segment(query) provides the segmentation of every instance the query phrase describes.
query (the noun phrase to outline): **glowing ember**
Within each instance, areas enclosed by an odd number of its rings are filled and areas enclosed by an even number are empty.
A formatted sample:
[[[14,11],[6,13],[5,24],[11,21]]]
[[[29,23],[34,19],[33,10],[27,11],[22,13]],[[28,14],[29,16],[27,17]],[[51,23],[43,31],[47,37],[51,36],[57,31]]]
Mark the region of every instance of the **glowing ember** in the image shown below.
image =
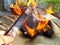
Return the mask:
[[[48,9],[46,9],[47,14],[50,14],[55,13],[51,10],[53,9],[51,4]]]

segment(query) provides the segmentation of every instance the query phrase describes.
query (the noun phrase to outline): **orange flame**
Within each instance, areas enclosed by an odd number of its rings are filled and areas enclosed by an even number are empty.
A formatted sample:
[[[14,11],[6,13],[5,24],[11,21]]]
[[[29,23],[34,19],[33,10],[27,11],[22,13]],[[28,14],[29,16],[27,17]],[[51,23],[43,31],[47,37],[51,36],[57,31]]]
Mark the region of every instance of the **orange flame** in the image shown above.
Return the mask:
[[[22,15],[22,11],[20,7],[16,5],[14,6],[14,10],[18,15]]]
[[[42,21],[38,22],[38,27],[37,25],[36,29],[37,31],[38,29],[39,33],[42,28],[44,32],[46,31],[45,28],[47,27],[49,20],[47,18],[46,20],[41,22]]]
[[[36,7],[36,3],[35,0],[29,0],[28,5],[28,7],[31,3],[34,9]]]
[[[10,4],[10,9],[12,13],[20,16],[22,15],[22,11],[20,7],[16,5]]]
[[[47,14],[51,14],[55,12],[52,11],[53,8],[51,4],[48,9],[46,9]]]
[[[23,24],[25,27],[30,36],[32,37],[36,34],[35,29],[30,28],[26,23],[26,21],[24,21]]]
[[[41,32],[43,29],[44,32],[48,31],[46,29],[47,27],[50,28],[48,25],[48,21],[50,21],[46,19],[45,21],[39,21],[37,27],[35,28],[31,28],[26,24],[26,20],[23,21],[23,24],[27,31],[31,37],[35,36],[36,34]]]
[[[44,19],[44,20],[39,20],[37,26],[34,28],[29,27],[26,23],[26,20],[23,21],[23,25],[26,29],[30,36],[32,37],[38,33],[40,33],[43,29],[44,32],[48,31],[46,29],[48,28],[49,30],[50,26],[48,24],[49,20],[47,18],[45,19],[43,17],[38,14],[38,12],[35,7],[36,7],[36,2],[33,0],[29,0],[28,5],[28,7],[31,3],[34,8],[34,12],[37,20],[38,19]],[[55,13],[52,11],[52,7],[51,5],[48,9],[47,11],[46,9],[47,14]]]
[[[26,24],[26,20],[23,21],[23,26],[24,26],[31,37],[35,36],[36,34],[41,32],[43,29],[44,32],[48,31],[45,29],[48,28],[49,30],[50,26],[48,24],[49,20],[47,19],[44,21],[39,21],[37,27],[35,28],[31,28]]]

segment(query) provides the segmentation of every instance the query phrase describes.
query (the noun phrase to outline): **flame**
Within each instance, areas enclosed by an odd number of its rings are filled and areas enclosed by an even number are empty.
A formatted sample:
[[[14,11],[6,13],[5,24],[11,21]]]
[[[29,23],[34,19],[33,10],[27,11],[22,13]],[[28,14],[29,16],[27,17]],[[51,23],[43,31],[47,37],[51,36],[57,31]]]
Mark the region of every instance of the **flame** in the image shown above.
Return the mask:
[[[44,22],[43,20],[38,22],[38,24],[36,28],[36,30],[40,32],[42,28],[43,29],[45,33],[46,30],[45,29],[49,21],[47,18]]]
[[[39,16],[38,12],[35,7],[36,7],[36,2],[33,0],[29,0],[28,5],[28,7],[31,3],[32,4],[34,11],[34,13],[36,17],[36,19],[40,19],[42,20],[38,20],[38,23],[36,27],[34,28],[29,27],[26,23],[26,20],[23,21],[23,26],[24,26],[31,37],[35,36],[36,34],[41,32],[43,29],[44,32],[48,31],[46,30],[51,28],[48,24],[49,20],[46,18],[45,20],[40,14]],[[52,7],[51,5],[48,9],[47,11],[46,9],[47,14],[55,13],[52,11]]]
[[[16,5],[10,4],[10,9],[12,13],[13,11],[13,13],[18,15],[21,16],[22,15],[22,11],[20,7]]]
[[[46,9],[47,14],[51,14],[55,12],[52,11],[53,8],[51,4],[48,9]]]
[[[29,0],[28,5],[28,7],[31,3],[34,9],[36,6],[36,1],[34,0]]]
[[[25,27],[30,36],[32,37],[36,34],[35,29],[30,28],[26,23],[26,21],[23,21],[23,24]]]
[[[20,7],[16,5],[14,5],[14,10],[19,16],[22,15],[22,11]]]
[[[46,29],[48,28],[49,30],[50,26],[48,24],[49,20],[47,19],[46,18],[44,22],[43,20],[38,22],[38,25],[34,28],[29,27],[26,23],[26,20],[23,21],[23,26],[24,26],[31,37],[35,36],[36,34],[41,32],[43,29],[44,32],[48,31]]]
[[[47,27],[49,30],[50,26],[48,24],[49,20],[47,18],[45,19],[43,17],[39,15],[37,10],[34,10],[35,15],[37,19],[44,19],[44,20],[39,20],[37,26],[33,29],[26,24],[26,20],[23,21],[23,24],[30,36],[32,37],[38,33],[39,33],[43,30],[45,33],[47,31]]]
[[[31,37],[35,36],[36,34],[41,32],[43,30],[45,33],[47,31],[46,28],[50,28],[50,26],[48,24],[49,20],[47,19],[44,21],[39,21],[37,27],[36,28],[32,28],[30,27],[26,24],[26,20],[23,21],[23,24],[27,31]]]

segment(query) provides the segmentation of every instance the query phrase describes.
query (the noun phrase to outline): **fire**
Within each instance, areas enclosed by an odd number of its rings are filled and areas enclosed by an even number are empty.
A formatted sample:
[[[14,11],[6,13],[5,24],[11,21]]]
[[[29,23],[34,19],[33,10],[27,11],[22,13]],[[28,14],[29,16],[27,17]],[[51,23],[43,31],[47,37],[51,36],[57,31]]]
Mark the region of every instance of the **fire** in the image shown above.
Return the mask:
[[[46,32],[48,28],[49,30],[51,28],[48,24],[49,20],[47,19],[44,20],[40,21],[39,20],[37,26],[34,28],[29,27],[26,23],[26,20],[23,21],[23,25],[27,31],[30,36],[32,37],[36,35],[36,34],[41,32],[42,31]]]
[[[36,7],[36,3],[35,0],[29,0],[28,5],[28,7],[31,3],[34,9]]]
[[[53,8],[51,4],[48,9],[46,9],[47,14],[51,14],[55,12],[52,11]]]
[[[35,36],[38,32],[39,34],[43,29],[44,32],[48,31],[45,29],[48,28],[49,30],[50,26],[48,24],[49,20],[47,19],[44,21],[39,21],[37,27],[33,28],[29,27],[26,23],[26,20],[23,21],[23,25],[27,31],[28,33],[31,37]]]
[[[43,28],[44,33],[46,31],[45,28],[47,27],[49,20],[47,18],[44,22],[43,20],[38,22],[38,24],[36,28],[36,30],[40,32]]]
[[[24,21],[23,24],[30,36],[32,37],[36,34],[35,29],[30,28],[26,23],[26,21]]]
[[[16,5],[14,6],[14,10],[18,15],[22,15],[22,11],[20,7]]]
[[[36,19],[40,19],[42,20],[38,20],[38,23],[36,27],[34,28],[29,27],[26,23],[26,20],[23,21],[23,25],[31,37],[35,36],[36,34],[41,32],[42,31],[46,32],[48,28],[49,30],[51,28],[48,24],[49,20],[46,18],[45,20],[44,17],[43,18],[40,14],[39,16],[37,9],[36,11],[36,2],[33,0],[29,0],[28,5],[28,7],[31,3],[34,10],[34,13],[36,17]],[[47,11],[46,9],[47,14],[55,13],[52,11],[52,7],[51,5],[48,9]]]
[[[22,15],[22,11],[20,7],[16,5],[12,4],[10,4],[10,9],[12,13],[20,16]]]

